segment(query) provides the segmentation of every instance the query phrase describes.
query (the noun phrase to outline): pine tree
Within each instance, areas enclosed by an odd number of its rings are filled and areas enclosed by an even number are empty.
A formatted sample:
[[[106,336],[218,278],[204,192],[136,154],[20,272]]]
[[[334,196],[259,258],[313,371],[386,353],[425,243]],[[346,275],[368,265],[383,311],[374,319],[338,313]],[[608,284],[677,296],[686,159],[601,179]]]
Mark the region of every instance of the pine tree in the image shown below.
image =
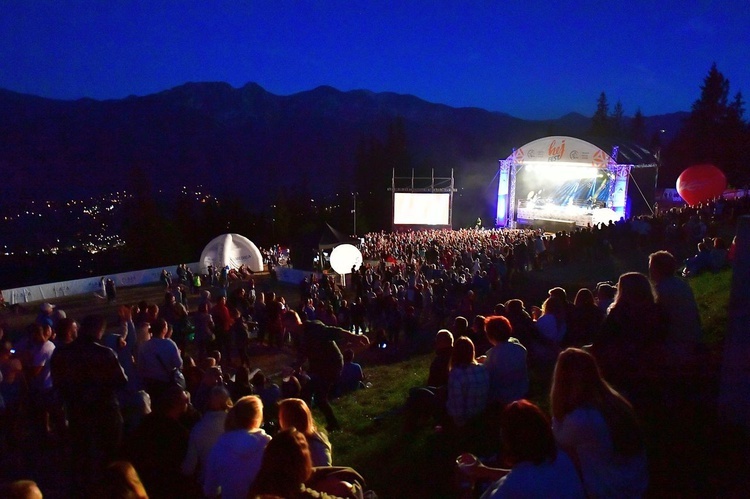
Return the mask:
[[[637,144],[641,144],[645,142],[646,138],[646,127],[645,118],[640,108],[638,108],[632,120],[630,125],[629,138]]]
[[[624,134],[625,130],[624,119],[624,111],[623,106],[620,100],[618,99],[610,119],[610,134],[616,137],[620,137]]]
[[[597,108],[592,118],[591,133],[592,135],[601,137],[608,136],[610,133],[609,106],[605,92],[602,91],[597,101]]]
[[[693,104],[691,114],[677,137],[665,151],[664,158],[665,172],[672,178],[676,179],[680,172],[693,164],[706,162],[714,164],[724,171],[730,184],[737,186],[745,185],[750,179],[750,173],[743,162],[750,152],[750,133],[743,118],[744,104],[741,92],[737,93],[730,104],[728,100],[730,84],[714,63],[710,69],[701,86],[701,95]]]

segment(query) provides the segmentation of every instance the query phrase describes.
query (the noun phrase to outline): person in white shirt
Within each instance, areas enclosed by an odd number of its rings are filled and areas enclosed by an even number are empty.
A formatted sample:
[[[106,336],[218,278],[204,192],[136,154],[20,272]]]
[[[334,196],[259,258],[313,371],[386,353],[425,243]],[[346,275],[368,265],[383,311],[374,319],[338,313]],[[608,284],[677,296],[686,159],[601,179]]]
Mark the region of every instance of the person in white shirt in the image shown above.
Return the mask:
[[[240,398],[227,416],[226,431],[218,440],[210,452],[206,469],[203,491],[207,497],[214,498],[221,496],[222,499],[245,499],[253,482],[259,471],[264,450],[271,438],[260,427],[263,420],[263,406],[259,397],[252,395]]]
[[[195,475],[199,484],[203,485],[205,481],[205,470],[211,450],[218,440],[224,433],[227,414],[232,405],[230,394],[224,386],[218,385],[211,389],[208,400],[207,410],[200,421],[191,429],[187,453],[181,468],[182,473],[187,476]]]

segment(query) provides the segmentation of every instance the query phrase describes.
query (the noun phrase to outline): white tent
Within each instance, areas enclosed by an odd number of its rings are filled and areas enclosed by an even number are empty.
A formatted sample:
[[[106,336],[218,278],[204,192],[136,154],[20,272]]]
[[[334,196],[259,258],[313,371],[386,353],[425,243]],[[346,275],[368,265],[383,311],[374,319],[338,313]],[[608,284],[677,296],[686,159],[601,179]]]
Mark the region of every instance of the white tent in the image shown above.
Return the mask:
[[[210,264],[217,268],[221,268],[227,265],[234,270],[244,264],[248,269],[254,272],[262,272],[264,268],[262,256],[259,250],[255,244],[247,238],[238,234],[231,233],[222,235],[215,238],[205,247],[201,255],[200,262],[202,269],[206,269]]]

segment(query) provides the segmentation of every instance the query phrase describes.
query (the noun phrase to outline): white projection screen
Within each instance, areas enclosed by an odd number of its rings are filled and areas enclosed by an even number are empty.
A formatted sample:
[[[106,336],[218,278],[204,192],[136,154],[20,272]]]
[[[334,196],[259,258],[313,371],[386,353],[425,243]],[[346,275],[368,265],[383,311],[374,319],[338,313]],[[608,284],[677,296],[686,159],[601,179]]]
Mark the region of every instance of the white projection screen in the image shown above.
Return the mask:
[[[450,225],[450,193],[394,193],[394,225],[435,225],[446,226]]]

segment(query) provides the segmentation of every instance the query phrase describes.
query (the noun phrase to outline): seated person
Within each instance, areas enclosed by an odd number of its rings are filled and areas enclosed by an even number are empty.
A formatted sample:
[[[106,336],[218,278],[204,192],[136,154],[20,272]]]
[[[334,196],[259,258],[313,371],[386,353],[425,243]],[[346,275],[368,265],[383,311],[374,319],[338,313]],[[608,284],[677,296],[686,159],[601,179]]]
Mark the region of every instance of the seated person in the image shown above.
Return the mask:
[[[685,260],[685,268],[683,272],[683,276],[693,276],[712,268],[711,248],[705,242],[701,241],[698,245],[698,253],[692,257]]]
[[[362,368],[360,364],[353,362],[354,356],[353,350],[348,349],[343,352],[344,363],[338,385],[338,395],[341,395],[352,392],[363,387],[364,376]]]
[[[457,460],[460,471],[473,481],[489,480],[494,481],[481,497],[487,499],[506,497],[541,497],[586,498],[581,480],[571,459],[565,452],[557,448],[549,419],[537,406],[525,399],[511,403],[503,411],[500,418],[500,431],[506,453],[504,454],[508,469],[488,467],[482,464],[472,454],[462,454]]]

